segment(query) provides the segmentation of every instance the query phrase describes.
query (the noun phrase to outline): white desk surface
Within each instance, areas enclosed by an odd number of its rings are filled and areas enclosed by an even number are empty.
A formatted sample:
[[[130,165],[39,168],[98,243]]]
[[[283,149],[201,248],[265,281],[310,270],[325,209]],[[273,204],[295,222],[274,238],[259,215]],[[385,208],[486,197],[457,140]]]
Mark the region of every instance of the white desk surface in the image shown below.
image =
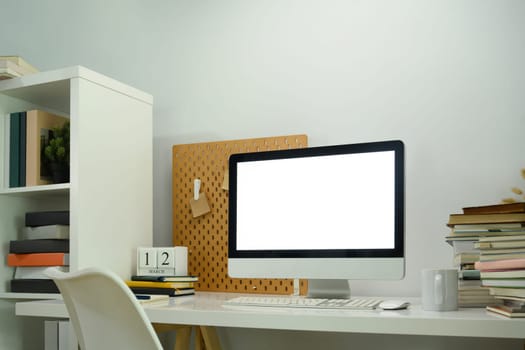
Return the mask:
[[[512,319],[490,313],[481,308],[461,308],[457,311],[447,312],[422,311],[418,298],[405,298],[413,303],[407,310],[393,311],[371,310],[373,311],[296,309],[226,306],[223,301],[241,295],[232,293],[198,292],[193,296],[185,296],[170,299],[169,303],[161,301],[143,305],[151,322],[160,323],[250,328],[292,330],[361,333],[481,337],[525,339],[525,318]],[[69,318],[62,300],[39,300],[39,301],[16,302],[16,315],[55,318]]]

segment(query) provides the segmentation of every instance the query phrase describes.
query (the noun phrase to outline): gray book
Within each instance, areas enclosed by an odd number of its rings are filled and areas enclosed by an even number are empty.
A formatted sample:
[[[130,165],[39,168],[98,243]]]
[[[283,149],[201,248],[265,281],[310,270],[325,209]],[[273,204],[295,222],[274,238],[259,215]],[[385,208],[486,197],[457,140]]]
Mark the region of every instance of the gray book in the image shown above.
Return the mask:
[[[49,279],[49,276],[46,275],[45,271],[51,267],[48,266],[16,266],[14,275],[12,279]],[[57,269],[62,272],[69,272],[69,266],[54,266],[51,268]]]
[[[69,225],[47,225],[45,226],[40,226],[32,227],[28,226],[24,227],[21,231],[21,238],[26,240],[31,239],[68,239],[70,230],[69,229]]]

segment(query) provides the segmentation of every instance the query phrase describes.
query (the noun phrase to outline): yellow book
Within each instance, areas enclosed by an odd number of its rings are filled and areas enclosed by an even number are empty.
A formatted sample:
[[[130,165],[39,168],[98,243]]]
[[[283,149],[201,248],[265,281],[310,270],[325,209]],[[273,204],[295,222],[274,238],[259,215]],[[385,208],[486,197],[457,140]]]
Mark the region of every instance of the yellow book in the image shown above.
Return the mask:
[[[173,288],[177,289],[186,288],[193,288],[194,286],[194,282],[165,282],[143,281],[139,281],[125,280],[126,284],[130,287],[160,288]]]

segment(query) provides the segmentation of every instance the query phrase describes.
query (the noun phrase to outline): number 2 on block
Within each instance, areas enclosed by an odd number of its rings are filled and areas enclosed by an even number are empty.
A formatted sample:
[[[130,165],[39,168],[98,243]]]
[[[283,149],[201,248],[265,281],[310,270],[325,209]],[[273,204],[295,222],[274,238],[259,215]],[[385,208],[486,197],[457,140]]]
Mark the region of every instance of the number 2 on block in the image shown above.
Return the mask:
[[[162,248],[157,251],[157,268],[175,268],[175,249],[173,248]]]

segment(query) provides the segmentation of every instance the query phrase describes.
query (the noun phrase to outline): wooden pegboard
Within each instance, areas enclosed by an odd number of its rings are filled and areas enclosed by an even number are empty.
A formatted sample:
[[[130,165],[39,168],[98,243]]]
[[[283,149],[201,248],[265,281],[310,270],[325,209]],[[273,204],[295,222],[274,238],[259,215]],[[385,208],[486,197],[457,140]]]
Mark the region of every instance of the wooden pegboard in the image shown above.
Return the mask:
[[[188,270],[190,274],[200,276],[196,289],[202,291],[243,292],[279,294],[293,294],[293,279],[244,279],[230,278],[227,273],[228,233],[228,192],[223,187],[224,178],[228,168],[228,159],[231,154],[307,147],[307,135],[292,135],[288,136],[177,145],[173,146],[172,174],[173,242],[174,246],[188,246]],[[201,179],[201,192],[206,194],[211,211],[203,216],[193,218],[190,205],[190,201],[193,196],[193,182],[195,178]],[[306,290],[306,282],[301,280],[301,294]]]

